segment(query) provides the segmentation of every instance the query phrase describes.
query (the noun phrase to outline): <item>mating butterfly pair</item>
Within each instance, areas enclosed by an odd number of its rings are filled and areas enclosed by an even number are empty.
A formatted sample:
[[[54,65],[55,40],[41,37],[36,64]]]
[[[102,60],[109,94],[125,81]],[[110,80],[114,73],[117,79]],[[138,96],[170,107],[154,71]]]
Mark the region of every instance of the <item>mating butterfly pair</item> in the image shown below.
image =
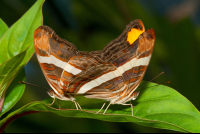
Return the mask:
[[[78,110],[77,104],[80,106],[75,100],[75,96],[78,94],[83,94],[85,97],[90,98],[102,99],[110,102],[110,103],[103,113],[105,113],[108,107],[112,104],[132,105],[133,104],[124,104],[131,100],[135,100],[139,93],[136,89],[139,85],[143,78],[152,55],[155,39],[155,33],[153,29],[148,29],[146,32],[143,24],[141,20],[134,20],[128,24],[122,34],[105,46],[103,50],[97,51],[88,52],[78,51],[76,47],[71,43],[61,38],[49,27],[45,26],[41,26],[35,30],[34,37],[34,44],[37,57],[42,70],[45,77],[52,89],[52,90],[47,93],[53,98],[57,98],[61,100],[69,100],[74,101]],[[105,106],[103,106],[100,110]],[[133,116],[133,110],[132,113]]]

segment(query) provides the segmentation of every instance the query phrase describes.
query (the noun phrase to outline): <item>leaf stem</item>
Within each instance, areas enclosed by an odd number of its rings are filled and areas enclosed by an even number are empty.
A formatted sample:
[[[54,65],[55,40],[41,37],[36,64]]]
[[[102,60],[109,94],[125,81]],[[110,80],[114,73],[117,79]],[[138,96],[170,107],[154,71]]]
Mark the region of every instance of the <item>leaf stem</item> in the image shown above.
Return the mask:
[[[42,112],[40,111],[29,111],[19,114],[16,115],[12,117],[5,122],[0,129],[0,133],[3,133],[4,130],[7,126],[8,125],[14,120],[22,116],[34,113]]]
[[[0,112],[1,114],[2,110],[4,102],[5,95],[4,92],[0,99]]]

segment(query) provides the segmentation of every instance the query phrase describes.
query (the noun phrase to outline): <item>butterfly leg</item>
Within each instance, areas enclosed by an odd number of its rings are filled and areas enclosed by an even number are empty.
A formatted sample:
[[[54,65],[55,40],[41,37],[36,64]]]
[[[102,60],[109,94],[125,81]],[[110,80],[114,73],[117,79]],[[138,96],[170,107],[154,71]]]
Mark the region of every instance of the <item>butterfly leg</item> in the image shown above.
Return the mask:
[[[98,112],[95,113],[98,113],[102,110],[106,103],[106,101]]]
[[[103,114],[105,114],[105,113],[110,105],[112,103],[109,103],[109,104],[105,110]]]
[[[82,109],[78,102],[76,102],[80,110],[82,110]]]
[[[133,115],[133,105],[131,104],[123,104],[123,103],[120,105],[130,105],[131,107],[132,117]]]
[[[76,108],[78,111],[78,107],[76,102],[72,100],[71,101],[75,103]]]
[[[53,101],[51,104],[48,105],[50,106],[54,104],[56,98],[54,96]],[[58,104],[60,110],[61,109],[58,98],[57,101]]]
[[[50,105],[49,103],[50,106],[54,104],[55,100],[55,96],[54,98],[53,101]]]
[[[59,100],[57,98],[57,102],[58,104],[60,110],[61,108],[61,107],[59,103]]]

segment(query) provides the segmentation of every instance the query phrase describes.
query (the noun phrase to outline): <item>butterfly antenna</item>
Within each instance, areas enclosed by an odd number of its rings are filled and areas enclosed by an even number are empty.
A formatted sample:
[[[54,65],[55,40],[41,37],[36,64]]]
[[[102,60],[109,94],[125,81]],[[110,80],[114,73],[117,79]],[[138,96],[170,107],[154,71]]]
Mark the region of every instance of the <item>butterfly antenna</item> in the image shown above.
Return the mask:
[[[158,77],[164,73],[165,72],[162,72],[159,74],[151,80],[150,81],[143,85],[139,88],[136,90],[138,91],[149,83],[151,82]],[[170,83],[170,81],[166,82],[163,83]],[[161,84],[163,84],[162,82]]]
[[[48,89],[48,88],[36,85],[23,81],[19,81],[19,83],[20,83],[33,86],[38,87],[50,90],[51,89]]]

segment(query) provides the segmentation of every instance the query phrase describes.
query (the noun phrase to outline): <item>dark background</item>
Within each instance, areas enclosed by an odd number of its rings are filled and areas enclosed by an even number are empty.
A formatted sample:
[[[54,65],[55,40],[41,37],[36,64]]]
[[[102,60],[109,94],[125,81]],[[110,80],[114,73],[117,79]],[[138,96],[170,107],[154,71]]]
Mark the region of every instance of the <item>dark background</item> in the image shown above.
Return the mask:
[[[200,16],[200,9],[200,0],[122,0],[46,0],[43,6],[43,24],[51,27],[61,37],[76,45],[79,50],[86,51],[90,51],[101,50],[108,43],[119,35],[124,30],[126,25],[131,21],[137,19],[142,19],[146,29],[153,28],[156,34],[156,39],[155,46],[152,58],[144,78],[144,80],[149,81],[164,70],[165,73],[153,81],[157,83],[162,83],[167,81],[171,81],[171,83],[166,85],[173,88],[184,96],[193,103],[196,108],[200,110],[200,83],[199,85],[200,77],[200,64],[199,60],[200,56]],[[115,123],[83,118],[71,118],[59,116],[51,113],[37,113],[18,118],[5,129],[5,132],[153,132],[174,132],[172,131],[145,127],[132,123]],[[36,0],[0,0],[0,16],[9,27],[14,23],[34,4]],[[27,81],[34,84],[49,87],[42,73],[35,55],[34,55],[25,68]],[[27,86],[24,95],[14,108],[11,111],[16,109],[30,102],[43,100],[49,97],[45,89]]]

